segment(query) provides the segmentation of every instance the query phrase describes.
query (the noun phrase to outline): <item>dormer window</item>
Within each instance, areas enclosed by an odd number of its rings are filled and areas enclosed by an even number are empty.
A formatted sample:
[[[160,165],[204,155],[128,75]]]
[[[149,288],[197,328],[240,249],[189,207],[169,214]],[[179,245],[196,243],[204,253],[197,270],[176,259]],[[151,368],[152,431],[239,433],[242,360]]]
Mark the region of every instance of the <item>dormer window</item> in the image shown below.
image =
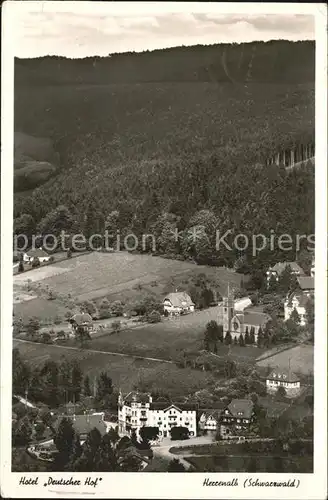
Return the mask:
[[[271,375],[275,378],[276,377],[276,373],[274,373]]]
[[[278,374],[278,378],[280,379],[281,378],[281,374]]]
[[[284,374],[283,377],[285,379],[288,377]]]

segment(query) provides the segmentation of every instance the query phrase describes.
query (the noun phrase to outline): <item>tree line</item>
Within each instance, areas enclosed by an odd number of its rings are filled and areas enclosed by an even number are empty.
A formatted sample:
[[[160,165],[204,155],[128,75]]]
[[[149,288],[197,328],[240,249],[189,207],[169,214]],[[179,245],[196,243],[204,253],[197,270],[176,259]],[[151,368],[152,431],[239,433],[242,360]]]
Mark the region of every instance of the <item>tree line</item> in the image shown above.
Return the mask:
[[[97,83],[143,83],[156,81],[167,82],[221,82],[231,83],[255,81],[260,82],[281,83],[290,82],[297,83],[314,81],[314,61],[315,45],[313,41],[305,41],[293,42],[285,40],[276,40],[265,42],[260,41],[238,44],[214,44],[209,46],[197,45],[190,47],[177,47],[137,53],[133,52],[110,54],[106,57],[95,56],[77,60],[56,56],[43,57],[32,59],[15,59],[16,67],[16,81],[18,85],[24,84],[34,85],[38,84]]]
[[[92,397],[94,406],[99,409],[111,409],[116,410],[117,406],[117,395],[114,390],[111,378],[106,372],[102,372],[92,381],[88,374],[84,375],[77,361],[72,361],[64,358],[60,361],[48,360],[39,366],[32,366],[23,360],[18,349],[16,347],[13,351],[13,394],[25,397],[27,395],[31,401],[48,405],[51,409],[70,402],[79,403],[83,404],[88,398]]]

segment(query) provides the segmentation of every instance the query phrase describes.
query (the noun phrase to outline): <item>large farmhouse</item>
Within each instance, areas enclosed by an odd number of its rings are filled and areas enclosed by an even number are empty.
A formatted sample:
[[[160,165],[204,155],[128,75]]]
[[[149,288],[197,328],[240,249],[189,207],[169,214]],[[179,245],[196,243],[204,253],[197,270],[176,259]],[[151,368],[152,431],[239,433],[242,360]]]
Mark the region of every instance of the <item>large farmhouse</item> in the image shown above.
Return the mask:
[[[222,439],[230,439],[241,436],[246,437],[249,432],[250,426],[254,420],[255,417],[254,412],[254,405],[252,401],[248,399],[233,399],[226,409],[221,413],[220,420],[220,434]]]
[[[160,437],[170,437],[170,431],[173,426],[187,427],[189,431],[190,436],[197,436],[196,415],[197,405],[191,404],[176,404],[165,402],[153,402],[150,394],[131,392],[124,398],[121,392],[119,395],[118,404],[118,413],[119,431],[120,435],[129,435],[134,430],[138,436],[140,430],[142,426],[153,427],[158,427]]]
[[[163,303],[164,312],[170,315],[183,314],[193,312],[195,308],[195,305],[192,300],[190,296],[185,292],[177,292],[169,294],[164,298]]]
[[[73,332],[75,332],[79,329],[85,332],[86,333],[90,333],[93,325],[92,318],[89,314],[85,313],[80,313],[72,316],[69,322],[71,325]]]
[[[292,274],[296,276],[296,277],[304,275],[304,272],[302,268],[295,262],[279,262],[274,265],[274,266],[269,268],[266,273],[267,286],[269,287],[271,279],[272,280],[279,281],[281,275],[286,269],[288,266],[290,269]]]
[[[41,263],[43,262],[47,262],[51,259],[47,252],[42,249],[43,248],[36,248],[38,249],[33,249],[29,250],[23,254],[23,261],[27,263],[33,263],[34,260],[38,259]]]

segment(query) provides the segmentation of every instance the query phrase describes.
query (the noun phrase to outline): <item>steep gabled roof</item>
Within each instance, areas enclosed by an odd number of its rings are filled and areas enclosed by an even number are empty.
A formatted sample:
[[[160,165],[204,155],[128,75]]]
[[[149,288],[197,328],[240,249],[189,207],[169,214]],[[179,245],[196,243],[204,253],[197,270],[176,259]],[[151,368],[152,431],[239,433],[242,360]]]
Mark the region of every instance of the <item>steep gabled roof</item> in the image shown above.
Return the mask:
[[[180,403],[174,404],[176,403],[160,402],[155,402],[150,404],[150,409],[155,410],[167,410],[173,407],[174,407],[180,410],[190,411],[199,409],[197,404],[189,403]]]
[[[298,293],[294,292],[288,297],[287,301],[287,305],[291,308],[293,304],[291,303],[295,300],[296,300],[298,304],[298,307],[306,307],[309,301],[309,298],[305,295],[302,293]]]
[[[103,413],[96,413],[94,414],[67,415],[63,415],[59,417],[55,425],[57,429],[64,417],[65,418],[72,421],[73,427],[76,433],[80,435],[88,434],[92,430],[95,428],[99,431],[101,435],[106,434],[107,430],[106,424],[103,419]]]
[[[266,377],[268,381],[269,380],[279,381],[286,382],[296,382],[300,381],[300,378],[294,373],[284,369],[276,368]]]
[[[242,297],[244,298],[236,299],[234,302],[234,309],[237,311],[242,311],[253,304],[250,298],[248,297]]]
[[[89,314],[85,313],[78,313],[80,314],[75,314],[70,320],[70,322],[74,322],[79,326],[83,325],[84,324],[91,324],[92,322],[92,318]]]
[[[42,249],[40,248],[36,248],[38,249],[32,249],[27,251],[26,254],[27,255],[30,257],[49,257],[48,253]]]
[[[249,418],[251,417],[254,405],[252,401],[248,399],[233,399],[229,405],[228,404],[228,409],[233,416],[239,418],[237,417],[244,418]]]
[[[124,402],[127,403],[136,402],[141,403],[145,403],[149,402],[149,394],[136,391],[130,391],[132,392],[128,393],[126,397],[124,398]]]
[[[302,290],[314,290],[314,278],[310,276],[299,276],[297,279],[299,285]]]
[[[269,315],[265,313],[248,311],[245,311],[244,316],[244,324],[258,326],[263,326],[271,319]]]
[[[190,296],[185,292],[174,292],[176,293],[171,293],[165,296],[164,301],[168,299],[171,303],[173,307],[183,307],[190,306],[194,305],[194,304]]]
[[[290,267],[292,272],[298,273],[300,274],[304,274],[304,272],[302,268],[295,262],[278,262],[280,263],[276,263],[273,267],[269,268],[269,271],[273,271],[280,275],[286,268],[288,266]]]

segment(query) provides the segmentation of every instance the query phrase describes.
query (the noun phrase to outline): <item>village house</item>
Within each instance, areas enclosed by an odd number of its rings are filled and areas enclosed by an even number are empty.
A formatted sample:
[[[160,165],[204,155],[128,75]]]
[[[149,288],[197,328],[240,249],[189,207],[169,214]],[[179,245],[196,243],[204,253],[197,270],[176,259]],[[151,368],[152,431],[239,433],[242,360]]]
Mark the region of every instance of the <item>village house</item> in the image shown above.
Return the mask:
[[[49,254],[41,248],[36,248],[38,249],[33,249],[29,250],[23,254],[23,261],[27,263],[33,263],[33,261],[37,258],[39,259],[40,263],[45,262],[49,262],[50,258]]]
[[[235,311],[243,311],[247,308],[252,306],[252,302],[250,298],[248,297],[243,297],[239,299],[236,299],[234,302],[234,307]]]
[[[310,274],[311,272],[311,277],[314,278],[315,276],[315,260],[313,257],[311,265],[311,269]]]
[[[170,431],[173,426],[182,426],[188,428],[190,436],[197,436],[196,415],[197,405],[191,404],[177,404],[165,402],[153,402],[151,395],[137,392],[130,392],[127,396],[123,397],[121,391],[118,400],[118,426],[120,435],[130,435],[133,429],[138,436],[142,426],[153,427],[158,427],[160,437],[170,437]]]
[[[222,402],[221,404],[215,403],[215,408],[207,409],[201,409],[199,412],[200,415],[198,424],[199,430],[203,431],[216,432],[219,426],[222,410],[227,406]]]
[[[249,399],[233,399],[229,405],[221,412],[220,421],[220,435],[222,439],[232,439],[238,437],[246,437],[249,432],[250,426],[253,422],[255,417],[254,414],[254,403]]]
[[[84,332],[89,333],[92,331],[93,324],[92,317],[87,313],[80,313],[73,315],[69,322],[71,325],[73,332],[75,332],[79,329],[82,329]]]
[[[314,277],[310,276],[301,276],[297,278],[298,285],[303,294],[310,296],[314,294]]]
[[[265,313],[257,311],[249,307],[242,308],[242,305],[248,304],[248,300],[243,302],[237,301],[235,302],[231,295],[224,298],[218,305],[218,323],[223,326],[223,333],[224,337],[229,331],[233,340],[235,337],[239,338],[240,334],[245,335],[246,331],[250,332],[254,331],[255,342],[260,328],[263,330],[268,321],[271,319],[269,315]],[[238,309],[236,309],[236,302],[237,304]]]
[[[300,378],[289,370],[282,370],[276,367],[266,378],[266,383],[267,391],[272,393],[277,391],[279,387],[283,387],[285,389],[287,397],[293,397],[297,396],[300,392]]]
[[[103,437],[107,432],[107,426],[104,420],[105,412],[98,412],[78,414],[75,413],[75,405],[72,403],[68,403],[66,406],[66,413],[59,416],[55,425],[55,429],[58,429],[61,421],[65,418],[70,419],[74,430],[79,436],[81,442],[84,442],[89,432],[94,429],[98,430]]]
[[[298,312],[299,318],[299,324],[302,326],[306,325],[307,321],[306,307],[310,299],[308,296],[302,293],[293,292],[293,293],[289,295],[286,299],[284,303],[284,318],[286,322],[291,316],[294,310]]]
[[[302,268],[295,262],[279,262],[274,265],[274,266],[269,268],[266,273],[267,286],[268,288],[271,280],[271,279],[275,279],[278,282],[281,275],[285,270],[288,267],[290,267],[291,273],[296,276],[300,276],[304,275],[304,272]]]
[[[163,302],[164,313],[172,315],[184,314],[194,312],[195,306],[190,296],[185,292],[176,292],[168,294],[164,299]]]

